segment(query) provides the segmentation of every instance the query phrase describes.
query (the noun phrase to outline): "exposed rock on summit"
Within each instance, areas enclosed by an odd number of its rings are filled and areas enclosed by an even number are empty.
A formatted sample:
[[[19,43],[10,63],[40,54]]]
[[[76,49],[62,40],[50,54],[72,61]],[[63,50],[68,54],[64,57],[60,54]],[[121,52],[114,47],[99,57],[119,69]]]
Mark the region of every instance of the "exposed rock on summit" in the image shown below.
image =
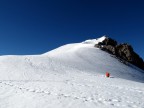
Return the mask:
[[[105,40],[104,40],[101,42],[100,42],[94,46],[100,48],[102,50],[114,55],[120,59],[121,59],[130,63],[144,70],[144,63],[142,58],[135,52],[134,51],[131,45],[130,45],[126,43],[121,44],[117,44],[117,41],[114,40],[110,38],[106,37]]]

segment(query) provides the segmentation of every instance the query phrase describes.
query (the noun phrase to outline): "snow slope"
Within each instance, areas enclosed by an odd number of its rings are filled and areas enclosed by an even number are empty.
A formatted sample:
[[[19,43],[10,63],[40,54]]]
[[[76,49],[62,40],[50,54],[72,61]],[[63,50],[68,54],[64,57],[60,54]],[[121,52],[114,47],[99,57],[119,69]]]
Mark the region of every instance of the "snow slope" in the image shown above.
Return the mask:
[[[102,38],[96,39],[88,40],[81,43],[68,44],[41,55],[15,56],[0,56],[0,108],[74,108],[112,108],[144,108],[144,73],[135,68],[126,65],[122,63],[114,57],[107,53],[102,51],[99,49],[94,47],[94,44],[99,42],[105,39],[105,37],[100,37]],[[107,71],[111,73],[111,78],[105,78],[104,74]]]

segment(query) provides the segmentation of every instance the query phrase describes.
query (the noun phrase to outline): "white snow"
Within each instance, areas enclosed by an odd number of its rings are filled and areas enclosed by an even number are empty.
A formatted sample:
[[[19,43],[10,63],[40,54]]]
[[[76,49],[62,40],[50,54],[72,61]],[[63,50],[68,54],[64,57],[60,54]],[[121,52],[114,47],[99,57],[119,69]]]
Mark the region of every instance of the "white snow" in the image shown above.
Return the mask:
[[[95,39],[90,39],[83,42],[81,43],[90,44],[94,44],[94,45],[99,43],[100,42],[101,42],[106,39],[106,36],[102,36],[102,37]]]
[[[91,40],[80,43],[71,44],[65,45],[56,49],[41,55],[21,56],[0,56],[0,108],[144,108],[144,73],[131,66],[128,66],[122,63],[118,60],[107,53],[102,51],[98,48],[94,48],[94,44],[103,40],[106,37],[103,37],[95,40]],[[111,78],[106,78],[104,73],[108,71],[111,75]]]

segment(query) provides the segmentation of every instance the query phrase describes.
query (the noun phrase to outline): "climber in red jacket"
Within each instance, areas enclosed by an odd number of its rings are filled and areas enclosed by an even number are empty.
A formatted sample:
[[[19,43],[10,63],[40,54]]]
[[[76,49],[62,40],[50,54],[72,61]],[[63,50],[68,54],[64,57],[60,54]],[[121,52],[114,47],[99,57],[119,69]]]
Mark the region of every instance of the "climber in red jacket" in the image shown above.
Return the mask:
[[[110,73],[108,72],[107,71],[105,75],[107,76],[105,77],[110,77]]]

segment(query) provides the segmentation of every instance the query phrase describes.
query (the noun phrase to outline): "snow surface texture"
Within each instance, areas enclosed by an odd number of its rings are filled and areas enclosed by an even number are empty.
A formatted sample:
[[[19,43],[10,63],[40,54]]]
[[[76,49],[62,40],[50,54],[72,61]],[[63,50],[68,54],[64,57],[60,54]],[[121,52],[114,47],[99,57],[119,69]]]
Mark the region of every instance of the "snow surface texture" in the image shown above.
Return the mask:
[[[82,43],[68,44],[44,54],[40,55],[22,56],[0,56],[0,108],[144,108],[144,73],[131,66],[126,65],[122,63],[118,60],[107,53],[102,51],[99,49],[94,47],[94,44],[103,40],[105,37],[100,38],[92,40],[88,40]],[[104,73],[108,71],[111,75],[111,78],[106,78]]]

